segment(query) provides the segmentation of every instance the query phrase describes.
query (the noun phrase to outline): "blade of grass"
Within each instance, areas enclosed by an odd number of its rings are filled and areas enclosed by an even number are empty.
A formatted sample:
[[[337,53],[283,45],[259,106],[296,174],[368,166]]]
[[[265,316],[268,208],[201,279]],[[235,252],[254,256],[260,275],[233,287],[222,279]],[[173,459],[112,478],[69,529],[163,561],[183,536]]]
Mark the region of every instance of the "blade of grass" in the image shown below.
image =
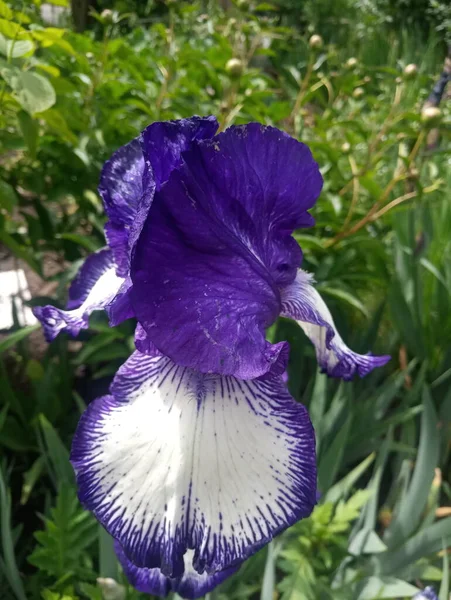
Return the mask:
[[[0,467],[0,508],[1,512],[0,517],[2,550],[5,576],[9,583],[17,599],[18,600],[27,600],[20,575],[17,565],[14,550],[14,546],[11,525],[11,501],[9,491],[6,487],[1,466]]]

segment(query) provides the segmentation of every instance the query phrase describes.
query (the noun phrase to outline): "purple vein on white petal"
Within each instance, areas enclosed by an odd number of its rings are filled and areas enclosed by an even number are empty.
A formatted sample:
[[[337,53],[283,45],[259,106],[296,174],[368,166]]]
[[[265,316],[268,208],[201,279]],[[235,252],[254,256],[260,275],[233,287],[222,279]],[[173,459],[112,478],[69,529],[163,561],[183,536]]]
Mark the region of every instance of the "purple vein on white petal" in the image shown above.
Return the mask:
[[[351,350],[345,343],[336,329],[331,313],[318,292],[312,284],[313,276],[300,269],[293,283],[281,289],[282,310],[280,315],[296,320],[314,345],[318,362],[323,371],[331,376],[349,380],[356,374],[362,377],[366,375],[375,368],[382,366],[390,360],[390,356],[361,355]]]
[[[240,565],[238,565],[210,575],[205,571],[201,574],[197,573],[193,566],[194,550],[187,550],[183,557],[184,563],[184,573],[182,577],[172,579],[163,575],[159,568],[139,568],[128,560],[123,550],[118,542],[115,542],[115,549],[120,562],[129,581],[138,591],[162,597],[167,596],[171,590],[184,598],[192,599],[200,597],[207,593],[237,571]]]
[[[135,352],[117,374],[109,396],[98,399],[90,405],[82,418],[74,440],[71,459],[77,474],[80,499],[120,543],[127,557],[138,567],[161,568],[163,575],[172,578],[182,577],[184,570],[184,556],[188,549],[194,550],[193,566],[196,572],[213,574],[243,561],[289,525],[310,514],[316,500],[316,478],[314,433],[305,408],[291,399],[280,376],[251,381],[241,381],[234,378],[202,374],[176,365],[164,356],[147,356]]]

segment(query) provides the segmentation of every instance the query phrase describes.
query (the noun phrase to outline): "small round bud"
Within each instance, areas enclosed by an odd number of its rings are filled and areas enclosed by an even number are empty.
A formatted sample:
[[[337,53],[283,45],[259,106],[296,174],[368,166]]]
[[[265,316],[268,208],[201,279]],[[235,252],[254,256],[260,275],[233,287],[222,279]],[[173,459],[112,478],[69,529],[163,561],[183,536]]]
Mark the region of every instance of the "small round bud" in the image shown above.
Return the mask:
[[[349,154],[351,149],[351,146],[349,142],[344,142],[341,147],[341,150],[343,154]]]
[[[437,124],[440,122],[442,114],[440,108],[433,106],[426,106],[421,113],[421,119],[424,124],[428,126],[432,126]]]
[[[364,93],[364,89],[360,87],[356,87],[358,88],[355,88],[352,94],[352,96],[356,99],[363,97]]]
[[[420,175],[418,169],[415,167],[411,167],[408,173],[408,178],[412,180],[418,180]]]
[[[125,600],[126,595],[126,591],[125,587],[117,582],[111,578],[98,578],[97,583],[101,590],[104,600]]]
[[[104,9],[101,13],[100,15],[102,19],[105,23],[112,23],[113,21],[113,11],[109,9]]]
[[[231,78],[239,78],[243,73],[244,67],[243,63],[240,59],[236,58],[231,58],[233,59],[228,60],[224,68]]]
[[[348,59],[345,64],[345,68],[348,70],[353,70],[357,67],[358,63],[358,62],[357,58],[353,57],[352,57]]]
[[[372,81],[371,77],[367,75],[367,76],[364,77],[363,82],[366,84],[370,83]]]
[[[395,82],[398,84],[402,83],[403,80],[402,77],[398,77],[400,76],[396,77]]]
[[[411,63],[411,64],[406,65],[403,72],[406,79],[413,79],[418,73],[418,68],[416,64]]]
[[[321,36],[317,34],[315,34],[311,36],[309,40],[309,44],[310,48],[316,50],[320,50],[323,46],[323,40]]]

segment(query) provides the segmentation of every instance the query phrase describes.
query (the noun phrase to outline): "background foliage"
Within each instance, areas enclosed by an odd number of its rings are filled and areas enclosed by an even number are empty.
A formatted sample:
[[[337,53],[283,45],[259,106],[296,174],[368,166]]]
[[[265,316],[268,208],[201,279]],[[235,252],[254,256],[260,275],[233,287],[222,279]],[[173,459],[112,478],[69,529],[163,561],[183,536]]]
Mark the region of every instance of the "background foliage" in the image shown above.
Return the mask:
[[[281,319],[267,334],[274,340],[290,340],[289,386],[294,396],[308,406],[317,434],[320,500],[311,518],[297,524],[250,560],[212,595],[233,600],[301,600],[407,598],[426,585],[434,585],[443,600],[450,594],[449,549],[451,542],[450,428],[451,414],[451,180],[449,107],[443,102],[441,122],[425,122],[420,112],[442,67],[451,21],[448,5],[434,0],[418,2],[367,1],[195,2],[98,2],[88,16],[86,3],[74,3],[78,28],[86,31],[74,33],[65,0],[52,0],[50,4],[0,0],[0,251],[5,262],[25,269],[33,295],[30,305],[44,304],[56,296],[63,307],[68,284],[87,253],[102,246],[104,216],[96,188],[103,160],[152,121],[210,113],[218,116],[222,127],[254,120],[276,125],[309,144],[324,174],[325,186],[315,211],[316,228],[297,233],[307,270],[313,271],[345,340],[356,350],[392,353],[390,364],[365,379],[342,384],[318,373],[312,348],[298,327]],[[89,400],[105,392],[114,372],[132,351],[133,322],[110,329],[104,316],[95,314],[77,342],[62,336],[47,348],[36,326],[20,327],[15,300],[9,308],[16,325],[0,337],[0,593],[2,600],[144,599],[127,584],[117,565],[108,536],[78,502],[67,451],[78,419]],[[324,43],[308,45],[311,33],[321,33]],[[42,17],[49,14],[60,21],[51,24]]]

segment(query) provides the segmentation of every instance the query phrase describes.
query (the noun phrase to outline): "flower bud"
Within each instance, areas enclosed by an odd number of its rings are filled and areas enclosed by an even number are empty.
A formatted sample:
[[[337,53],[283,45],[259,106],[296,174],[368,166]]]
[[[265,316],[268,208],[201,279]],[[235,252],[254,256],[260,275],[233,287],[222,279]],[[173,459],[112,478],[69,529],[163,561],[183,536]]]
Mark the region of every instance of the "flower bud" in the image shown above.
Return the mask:
[[[368,76],[365,76],[363,80],[365,84],[370,83],[372,81],[371,77],[367,75]]]
[[[355,88],[352,94],[352,96],[356,99],[357,99],[361,98],[364,94],[364,89],[360,87],[356,87],[358,88]]]
[[[98,578],[97,583],[101,590],[104,600],[125,600],[126,595],[126,591],[125,587],[117,582],[111,578]]]
[[[351,150],[351,146],[349,142],[344,142],[341,147],[341,150],[343,154],[349,154],[350,150]]]
[[[416,64],[410,63],[412,64],[409,64],[405,67],[403,72],[406,79],[414,79],[418,72],[418,68]]]
[[[105,24],[109,24],[113,22],[113,11],[109,9],[104,9],[101,13],[100,15]]]
[[[358,60],[354,57],[352,57],[348,59],[345,64],[345,68],[348,70],[354,70],[357,66],[358,64]]]
[[[315,34],[311,36],[309,40],[309,44],[310,48],[316,50],[320,50],[323,46],[323,40],[321,36],[317,34]]]
[[[228,60],[226,64],[225,69],[231,78],[239,78],[243,73],[244,67],[243,63],[240,59],[236,58],[231,58],[233,59]]]
[[[429,126],[433,126],[439,123],[441,119],[442,113],[439,107],[433,106],[426,106],[421,113],[421,120],[425,125]]]

